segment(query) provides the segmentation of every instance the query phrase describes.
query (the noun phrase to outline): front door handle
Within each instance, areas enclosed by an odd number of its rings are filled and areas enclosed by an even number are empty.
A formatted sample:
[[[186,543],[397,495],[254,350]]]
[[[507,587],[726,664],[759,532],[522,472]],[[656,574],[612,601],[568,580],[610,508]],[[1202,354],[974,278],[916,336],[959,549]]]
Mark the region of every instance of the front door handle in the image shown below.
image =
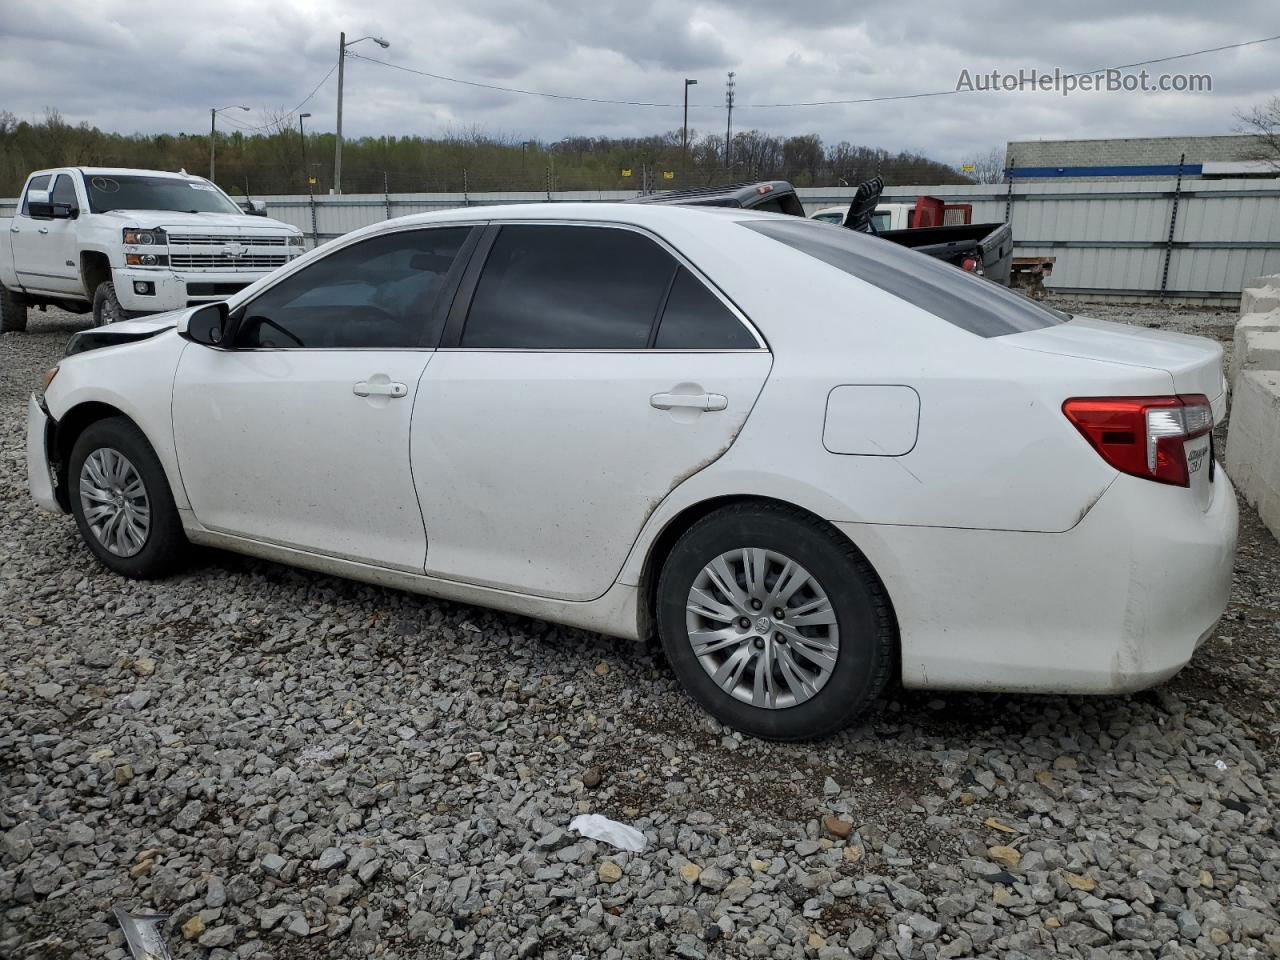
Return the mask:
[[[15,226],[10,226],[10,232],[16,234],[21,232],[19,227]]]
[[[50,230],[46,227],[42,227],[37,229],[40,234],[48,234]]]
[[[361,381],[353,384],[353,394],[360,397],[379,396],[384,396],[392,398],[404,398],[407,394],[407,385],[402,382],[371,383],[367,381]]]
[[[669,393],[658,393],[651,396],[650,401],[651,406],[661,410],[669,410],[675,408],[682,408],[699,410],[708,412],[725,410],[727,406],[727,398],[721,394],[706,393],[698,395],[675,394]]]

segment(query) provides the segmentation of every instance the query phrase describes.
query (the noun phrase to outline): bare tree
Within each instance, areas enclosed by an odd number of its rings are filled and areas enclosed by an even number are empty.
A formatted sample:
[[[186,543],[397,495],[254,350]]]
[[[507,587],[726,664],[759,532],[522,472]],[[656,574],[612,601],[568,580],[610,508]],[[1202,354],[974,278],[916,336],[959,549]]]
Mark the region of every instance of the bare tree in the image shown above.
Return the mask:
[[[975,172],[970,175],[977,184],[994,184],[1003,182],[1005,165],[1005,152],[1003,148],[997,146],[992,148],[974,161]]]
[[[1252,136],[1252,143],[1245,159],[1264,162],[1274,170],[1280,170],[1280,96],[1274,96],[1265,103],[1254,107],[1248,112],[1237,112],[1236,116],[1240,123],[1237,131]]]

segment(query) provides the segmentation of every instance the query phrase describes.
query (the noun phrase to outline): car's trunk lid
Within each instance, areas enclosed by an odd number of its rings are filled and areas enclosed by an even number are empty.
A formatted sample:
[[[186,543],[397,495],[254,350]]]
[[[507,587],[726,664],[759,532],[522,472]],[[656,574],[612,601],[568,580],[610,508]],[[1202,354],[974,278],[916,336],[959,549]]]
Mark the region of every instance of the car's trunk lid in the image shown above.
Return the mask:
[[[1216,423],[1225,416],[1225,382],[1222,370],[1222,347],[1217,342],[1203,337],[1145,328],[1086,317],[1076,316],[1067,322],[1002,338],[1009,344],[1023,349],[1141,367],[1164,370],[1172,376],[1174,392],[1181,394],[1204,394],[1213,406]]]

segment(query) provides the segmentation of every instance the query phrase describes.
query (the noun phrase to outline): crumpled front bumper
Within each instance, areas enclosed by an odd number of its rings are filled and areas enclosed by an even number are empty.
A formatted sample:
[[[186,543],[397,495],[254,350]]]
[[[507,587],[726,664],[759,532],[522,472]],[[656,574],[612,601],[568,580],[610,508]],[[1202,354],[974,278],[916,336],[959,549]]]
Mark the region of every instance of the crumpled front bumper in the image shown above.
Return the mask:
[[[29,399],[27,423],[27,467],[28,483],[31,494],[38,506],[45,510],[60,513],[65,512],[58,499],[56,490],[57,478],[48,450],[48,443],[52,432],[53,420],[45,410],[37,396],[33,394]]]

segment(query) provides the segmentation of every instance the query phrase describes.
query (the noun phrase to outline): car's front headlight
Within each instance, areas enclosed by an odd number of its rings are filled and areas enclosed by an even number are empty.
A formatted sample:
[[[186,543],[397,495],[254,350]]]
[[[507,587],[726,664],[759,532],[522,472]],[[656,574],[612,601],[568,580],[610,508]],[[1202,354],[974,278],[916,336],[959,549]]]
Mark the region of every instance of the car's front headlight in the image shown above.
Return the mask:
[[[126,245],[149,246],[162,246],[167,244],[167,234],[163,228],[147,228],[125,227],[123,231],[123,241]]]
[[[291,246],[303,247],[304,243],[304,237],[300,234],[296,234],[294,235],[290,235],[288,239],[288,244]]]

